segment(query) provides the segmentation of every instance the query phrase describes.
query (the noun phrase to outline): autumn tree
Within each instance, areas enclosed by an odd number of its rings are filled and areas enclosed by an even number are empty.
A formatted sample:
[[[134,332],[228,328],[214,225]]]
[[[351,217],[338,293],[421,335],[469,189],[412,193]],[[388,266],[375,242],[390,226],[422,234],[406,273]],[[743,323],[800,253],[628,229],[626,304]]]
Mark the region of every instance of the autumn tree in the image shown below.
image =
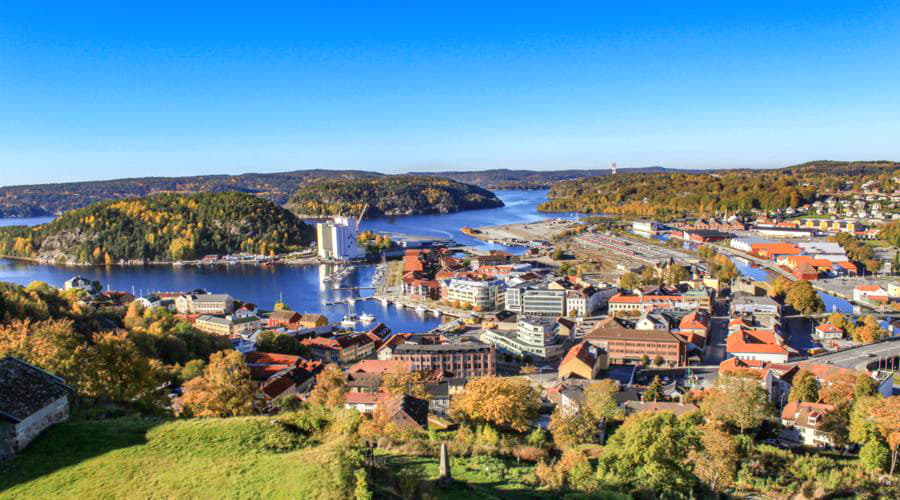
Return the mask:
[[[886,442],[891,452],[891,458],[890,475],[893,475],[897,464],[898,454],[900,451],[900,396],[894,396],[884,399],[872,408],[872,415],[877,429]]]
[[[879,341],[888,335],[888,332],[880,326],[877,320],[873,317],[867,315],[862,318],[859,324],[852,329],[851,333],[851,337],[854,341],[866,344],[870,344]]]
[[[830,323],[836,327],[846,332],[846,330],[848,323],[846,316],[841,313],[837,312],[832,312],[827,318],[827,323]]]
[[[643,398],[648,401],[656,402],[663,397],[662,389],[662,385],[660,377],[657,374],[652,380],[643,393]]]
[[[641,278],[636,274],[632,272],[627,272],[621,276],[619,280],[619,287],[626,290],[631,290],[637,288],[641,286]]]
[[[187,382],[184,386],[183,405],[194,415],[200,417],[224,417],[250,415],[253,411],[253,401],[255,386],[250,377],[250,370],[241,353],[232,349],[213,354],[202,375]]]
[[[848,437],[852,442],[862,445],[874,439],[877,440],[881,438],[874,419],[872,416],[873,409],[882,402],[880,395],[858,397],[854,400],[850,416],[848,432]]]
[[[552,434],[554,442],[559,449],[563,450],[584,444],[593,442],[597,435],[598,421],[586,411],[565,411],[559,404],[552,414],[548,428]]]
[[[617,420],[622,418],[624,414],[622,409],[619,406],[614,396],[618,391],[618,385],[616,381],[609,379],[604,379],[587,385],[584,389],[584,401],[581,407],[582,411],[586,412],[599,421]]]
[[[309,356],[309,352],[296,338],[286,334],[272,331],[266,331],[258,334],[256,345],[257,351],[271,353],[293,355]]]
[[[802,401],[809,402],[817,402],[819,398],[818,382],[814,374],[810,371],[801,369],[794,377],[792,386],[788,398],[788,402],[798,402]]]
[[[389,372],[383,377],[382,386],[382,390],[393,395],[400,395],[405,394],[422,399],[430,399],[430,395],[426,390],[425,386],[428,376],[427,372],[420,371],[408,372],[410,373],[398,372]]]
[[[466,385],[463,393],[455,397],[451,403],[451,414],[455,416],[471,422],[491,424],[499,428],[506,428],[516,431],[523,432],[529,428],[533,420],[537,417],[540,407],[539,391],[530,385],[527,379],[489,376],[471,379]]]
[[[780,300],[784,300],[793,282],[783,276],[779,276],[774,279],[771,284],[772,286],[770,295],[774,298]]]
[[[854,395],[857,378],[856,374],[845,372],[839,372],[825,376],[822,386],[819,391],[819,397],[824,403],[837,406],[849,406],[852,402]]]
[[[681,497],[694,489],[695,477],[691,472],[687,459],[691,451],[697,447],[696,434],[690,424],[678,419],[670,412],[641,412],[628,417],[609,440],[600,459],[598,471],[602,479],[611,484],[627,490],[645,493],[649,497]]]
[[[341,407],[344,403],[344,397],[348,389],[347,384],[346,376],[336,364],[331,363],[325,366],[323,370],[316,376],[316,384],[310,394],[309,401],[312,404],[324,406],[330,408]]]
[[[809,315],[824,312],[824,303],[812,286],[810,282],[805,280],[799,280],[790,285],[785,296],[785,302],[802,315]]]
[[[854,387],[854,399],[858,399],[866,397],[879,395],[876,381],[872,377],[867,374],[859,374],[856,379]]]
[[[85,395],[115,401],[140,401],[151,406],[158,407],[163,403],[163,395],[157,390],[163,379],[164,373],[158,361],[151,360],[143,356],[128,338],[125,332],[103,333],[94,336],[93,344],[88,353],[82,360],[82,382],[80,390]]]
[[[745,376],[739,374],[724,374],[719,377],[710,393],[704,398],[701,408],[709,418],[738,428],[742,435],[747,429],[757,427],[766,419],[771,416],[772,410],[765,391],[760,385],[756,377]]]
[[[737,468],[739,456],[738,446],[733,437],[714,422],[709,422],[699,429],[702,448],[690,452],[689,460],[694,463],[694,472],[700,480],[707,484],[712,491],[719,493],[732,484]]]

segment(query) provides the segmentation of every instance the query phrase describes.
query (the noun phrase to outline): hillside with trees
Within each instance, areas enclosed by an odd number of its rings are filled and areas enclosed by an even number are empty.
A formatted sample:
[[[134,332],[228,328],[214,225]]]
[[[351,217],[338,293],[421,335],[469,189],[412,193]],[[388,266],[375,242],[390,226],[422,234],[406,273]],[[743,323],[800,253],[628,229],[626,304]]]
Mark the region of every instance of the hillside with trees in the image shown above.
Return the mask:
[[[187,194],[203,192],[220,192],[233,191],[255,194],[282,206],[301,184],[323,178],[333,179],[377,177],[383,174],[359,171],[300,170],[280,173],[251,173],[239,175],[217,175],[174,177],[156,177],[0,187],[0,217],[20,217],[57,215],[69,210],[81,208],[100,201],[143,197],[159,193],[178,193]]]
[[[612,174],[610,169],[582,169],[546,170],[492,169],[476,171],[451,171],[410,173],[414,175],[426,175],[451,179],[456,181],[475,185],[487,189],[522,189],[526,190],[539,189],[546,189],[556,182],[598,176],[604,176]],[[640,168],[618,169],[619,172],[628,173],[657,173],[679,171],[657,166]]]
[[[367,214],[372,216],[447,213],[475,209],[501,207],[504,203],[491,192],[475,186],[437,177],[410,175],[395,175],[367,179],[321,180],[301,186],[286,206],[298,214],[310,216],[337,215],[358,215],[365,205],[370,205]]]
[[[197,258],[207,254],[226,254],[242,252],[270,255],[296,250],[310,243],[314,239],[313,229],[290,212],[258,196],[234,192],[189,194],[160,194],[143,198],[100,202],[81,209],[69,211],[51,222],[34,228],[22,226],[0,228],[0,254],[11,257],[32,259],[44,262],[83,264],[142,263],[173,261]]]
[[[550,212],[567,211],[637,215],[663,219],[687,216],[709,215],[726,211],[733,213],[756,209],[772,210],[798,206],[814,201],[817,193],[857,187],[866,181],[873,180],[887,189],[893,187],[893,179],[900,170],[900,164],[889,162],[826,162],[822,161],[773,170],[732,170],[707,173],[672,173],[630,174],[596,177],[554,184],[548,196],[549,200],[540,206],[541,210]]]

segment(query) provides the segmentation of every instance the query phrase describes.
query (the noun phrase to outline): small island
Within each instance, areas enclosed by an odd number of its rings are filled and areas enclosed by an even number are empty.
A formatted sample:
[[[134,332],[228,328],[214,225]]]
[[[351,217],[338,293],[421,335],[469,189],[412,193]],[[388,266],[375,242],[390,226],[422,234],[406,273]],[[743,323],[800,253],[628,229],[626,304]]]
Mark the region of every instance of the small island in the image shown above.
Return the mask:
[[[275,255],[300,249],[314,241],[314,229],[288,210],[256,195],[234,192],[187,194],[161,194],[140,198],[104,201],[79,209],[69,211],[51,222],[36,227],[16,226],[0,228],[0,254],[8,257],[63,264],[138,264],[171,262],[198,258],[208,254],[229,254],[242,252],[260,255]]]
[[[320,180],[303,185],[296,192],[286,206],[302,216],[358,215],[368,203],[367,215],[372,216],[385,216],[450,213],[466,210],[502,207],[503,203],[493,192],[472,185],[441,178],[416,175],[395,175],[372,178],[337,179]]]

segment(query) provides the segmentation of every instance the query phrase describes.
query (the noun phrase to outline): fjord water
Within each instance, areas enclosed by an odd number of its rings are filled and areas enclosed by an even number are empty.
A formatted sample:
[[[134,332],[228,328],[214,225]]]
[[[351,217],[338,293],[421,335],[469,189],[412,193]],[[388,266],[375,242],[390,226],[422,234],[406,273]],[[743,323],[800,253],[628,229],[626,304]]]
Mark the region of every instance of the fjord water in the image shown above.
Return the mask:
[[[105,289],[109,285],[112,289],[145,294],[149,291],[183,291],[201,288],[214,292],[228,293],[239,299],[254,303],[264,309],[270,309],[280,296],[295,310],[301,312],[321,312],[334,321],[340,320],[349,310],[346,304],[329,305],[325,304],[351,297],[365,298],[372,296],[373,290],[335,290],[334,287],[345,288],[370,287],[375,266],[359,266],[337,285],[324,284],[322,279],[330,271],[326,265],[290,266],[223,265],[198,267],[144,266],[125,267],[115,266],[72,267],[0,259],[0,280],[26,285],[33,281],[42,281],[58,286],[75,274],[101,281]],[[438,215],[403,216],[364,220],[361,229],[415,235],[431,238],[452,238],[460,243],[486,249],[523,250],[481,242],[459,232],[459,228],[533,221],[559,216],[537,212],[537,205],[546,199],[546,191],[498,191],[497,195],[504,201],[505,207]],[[433,316],[391,306],[386,307],[374,300],[356,301],[354,312],[371,314],[394,330],[401,332],[422,332],[437,326],[441,320]],[[35,220],[0,219],[0,225],[47,222],[48,217]]]

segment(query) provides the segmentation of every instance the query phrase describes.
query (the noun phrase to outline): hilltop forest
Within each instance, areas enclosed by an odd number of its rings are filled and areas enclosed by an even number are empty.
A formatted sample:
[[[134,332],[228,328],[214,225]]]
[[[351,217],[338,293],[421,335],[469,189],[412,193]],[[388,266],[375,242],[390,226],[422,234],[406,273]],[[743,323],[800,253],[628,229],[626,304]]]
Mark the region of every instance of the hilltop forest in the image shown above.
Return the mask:
[[[84,208],[70,211],[49,223],[32,228],[23,226],[0,228],[0,255],[33,259],[47,262],[89,264],[106,264],[132,262],[154,262],[197,258],[206,254],[224,254],[242,252],[267,255],[295,250],[313,241],[314,230],[289,211],[255,195],[233,192],[189,194],[162,194],[141,198],[99,202]]]
[[[796,166],[773,170],[726,170],[707,173],[682,173],[630,174],[596,177],[554,184],[548,195],[549,200],[540,206],[540,210],[550,212],[576,211],[590,213],[626,214],[668,219],[693,215],[709,215],[724,211],[733,212],[749,211],[753,209],[772,210],[797,206],[814,201],[817,193],[856,188],[866,181],[873,180],[884,190],[893,190],[900,164],[889,162],[813,162]]]
[[[501,207],[504,203],[491,192],[475,186],[441,178],[413,175],[395,175],[367,179],[321,180],[301,186],[286,206],[296,213],[311,216],[334,215],[358,215],[365,205],[369,204],[368,215],[405,215],[431,213],[447,213],[472,209]]]

